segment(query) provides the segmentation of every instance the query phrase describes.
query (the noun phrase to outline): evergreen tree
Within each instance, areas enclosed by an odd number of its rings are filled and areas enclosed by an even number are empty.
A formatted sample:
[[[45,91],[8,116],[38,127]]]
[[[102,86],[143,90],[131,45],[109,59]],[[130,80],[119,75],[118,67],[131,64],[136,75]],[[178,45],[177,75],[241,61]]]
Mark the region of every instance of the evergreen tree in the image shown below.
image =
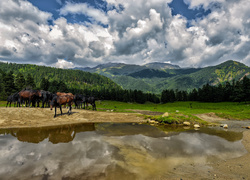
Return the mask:
[[[13,71],[10,71],[9,74],[8,72],[4,78],[4,86],[5,86],[4,88],[7,96],[11,95],[11,94],[16,92],[16,89],[14,81]]]
[[[26,87],[32,87],[34,89],[36,87],[35,84],[34,79],[31,75],[30,72],[27,76],[26,83]]]
[[[189,101],[198,101],[198,93],[197,89],[193,89],[192,92],[189,93],[188,98]]]
[[[245,101],[249,101],[250,99],[250,79],[248,78],[246,77],[248,76],[244,76],[244,78],[242,80],[242,88],[244,93],[243,96],[243,100]]]
[[[24,88],[26,84],[25,79],[22,73],[19,72],[16,76],[15,80],[15,84],[18,91],[20,91]]]
[[[169,101],[172,102],[176,101],[176,99],[175,95],[174,90],[171,89],[169,92]]]
[[[242,82],[238,81],[237,81],[233,89],[233,93],[232,98],[233,101],[237,102],[241,103],[240,102],[244,101],[244,98],[245,96],[242,84]]]
[[[58,83],[58,87],[57,91],[60,92],[68,92],[68,89],[66,85],[63,81],[61,81]]]
[[[223,96],[223,101],[231,101],[233,93],[233,86],[228,82],[226,82],[223,92],[224,93]]]
[[[59,84],[55,79],[54,81],[50,82],[49,89],[48,90],[53,93],[59,92],[58,91],[59,87],[58,83]]]
[[[49,83],[48,79],[46,79],[43,77],[41,81],[40,88],[43,90],[48,91],[49,87]]]

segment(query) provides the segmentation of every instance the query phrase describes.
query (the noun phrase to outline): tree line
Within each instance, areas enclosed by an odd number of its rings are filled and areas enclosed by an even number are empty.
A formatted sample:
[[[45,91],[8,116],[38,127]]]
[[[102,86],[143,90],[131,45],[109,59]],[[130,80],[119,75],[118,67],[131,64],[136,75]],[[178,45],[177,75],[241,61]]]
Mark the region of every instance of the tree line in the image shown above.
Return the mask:
[[[54,93],[59,92],[70,92],[74,94],[85,94],[83,95],[93,96],[98,99],[103,100],[110,100],[127,102],[131,102],[144,103],[148,101],[155,103],[159,103],[160,99],[157,95],[150,93],[144,93],[139,90],[124,90],[116,86],[111,87],[109,86],[101,86],[97,88],[86,88],[72,87],[66,84],[65,81],[59,80],[61,81],[53,80],[49,81],[48,78],[43,77],[35,83],[34,77],[29,73],[25,76],[19,72],[15,75],[12,70],[6,73],[0,69],[0,100],[6,100],[8,96],[16,92],[18,92],[27,87],[33,89],[40,89]]]
[[[169,90],[167,89],[162,91],[161,96],[161,102],[163,103],[179,101],[190,101],[211,102],[243,102],[250,101],[250,79],[246,76],[243,77],[243,78],[237,81],[233,80],[230,84],[230,82],[226,82],[222,84],[219,84],[216,86],[211,85],[207,83],[200,88],[196,89],[193,89],[193,90],[189,92],[185,91],[173,90]]]

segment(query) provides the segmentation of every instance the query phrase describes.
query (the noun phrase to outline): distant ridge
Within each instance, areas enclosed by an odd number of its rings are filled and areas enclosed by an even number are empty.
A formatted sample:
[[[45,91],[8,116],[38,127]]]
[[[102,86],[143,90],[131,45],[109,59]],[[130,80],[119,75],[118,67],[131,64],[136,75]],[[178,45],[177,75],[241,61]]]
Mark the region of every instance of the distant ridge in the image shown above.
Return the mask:
[[[89,72],[96,73],[103,75],[110,78],[125,89],[133,89],[141,90],[147,92],[160,93],[162,90],[167,89],[191,90],[195,88],[199,88],[208,83],[211,85],[217,85],[221,83],[223,84],[227,81],[231,82],[233,79],[238,80],[245,76],[250,76],[250,68],[244,64],[233,60],[229,60],[227,61],[215,66],[211,66],[203,68],[181,68],[177,65],[174,65],[167,63],[154,62],[143,65],[136,65],[120,63],[112,63],[102,64],[92,68],[81,68],[81,70]]]
[[[153,62],[151,63],[145,64],[144,66],[148,67],[146,68],[157,69],[180,69],[180,66],[176,65],[173,65],[169,63],[163,63],[157,62]]]

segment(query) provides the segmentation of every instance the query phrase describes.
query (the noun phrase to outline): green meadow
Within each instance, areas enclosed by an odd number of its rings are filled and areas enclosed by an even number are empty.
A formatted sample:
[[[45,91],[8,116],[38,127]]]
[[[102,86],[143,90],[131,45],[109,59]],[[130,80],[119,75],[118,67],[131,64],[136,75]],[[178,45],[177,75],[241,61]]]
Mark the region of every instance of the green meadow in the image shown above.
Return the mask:
[[[143,104],[132,103],[128,103],[113,101],[97,101],[96,105],[98,110],[106,111],[121,112],[135,112],[135,110],[143,110],[163,113],[168,112],[169,116],[164,118],[160,115],[146,116],[145,114],[146,119],[148,116],[149,118],[168,123],[178,122],[189,121],[195,121],[203,124],[207,123],[202,121],[194,115],[196,114],[213,113],[219,117],[231,120],[250,120],[250,105],[247,103],[229,102],[213,103],[191,102],[178,102],[162,104],[147,103]]]

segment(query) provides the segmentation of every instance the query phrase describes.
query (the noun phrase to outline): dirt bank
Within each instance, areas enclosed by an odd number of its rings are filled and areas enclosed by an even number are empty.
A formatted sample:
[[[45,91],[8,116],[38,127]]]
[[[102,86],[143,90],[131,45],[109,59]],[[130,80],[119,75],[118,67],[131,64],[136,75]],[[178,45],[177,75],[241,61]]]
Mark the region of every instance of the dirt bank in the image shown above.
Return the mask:
[[[221,118],[215,115],[216,114],[212,112],[210,113],[198,114],[194,115],[201,119],[210,123],[218,123],[218,122],[226,120],[226,119]]]
[[[145,120],[141,117],[136,114],[130,113],[119,113],[107,112],[97,111],[78,109],[73,109],[71,115],[67,114],[68,109],[64,108],[62,110],[64,115],[60,115],[60,111],[58,108],[57,112],[58,116],[54,119],[54,108],[52,111],[48,108],[12,108],[8,108],[2,107],[0,110],[0,128],[8,128],[31,127],[38,127],[53,126],[67,124],[83,123],[112,122],[145,122]]]

